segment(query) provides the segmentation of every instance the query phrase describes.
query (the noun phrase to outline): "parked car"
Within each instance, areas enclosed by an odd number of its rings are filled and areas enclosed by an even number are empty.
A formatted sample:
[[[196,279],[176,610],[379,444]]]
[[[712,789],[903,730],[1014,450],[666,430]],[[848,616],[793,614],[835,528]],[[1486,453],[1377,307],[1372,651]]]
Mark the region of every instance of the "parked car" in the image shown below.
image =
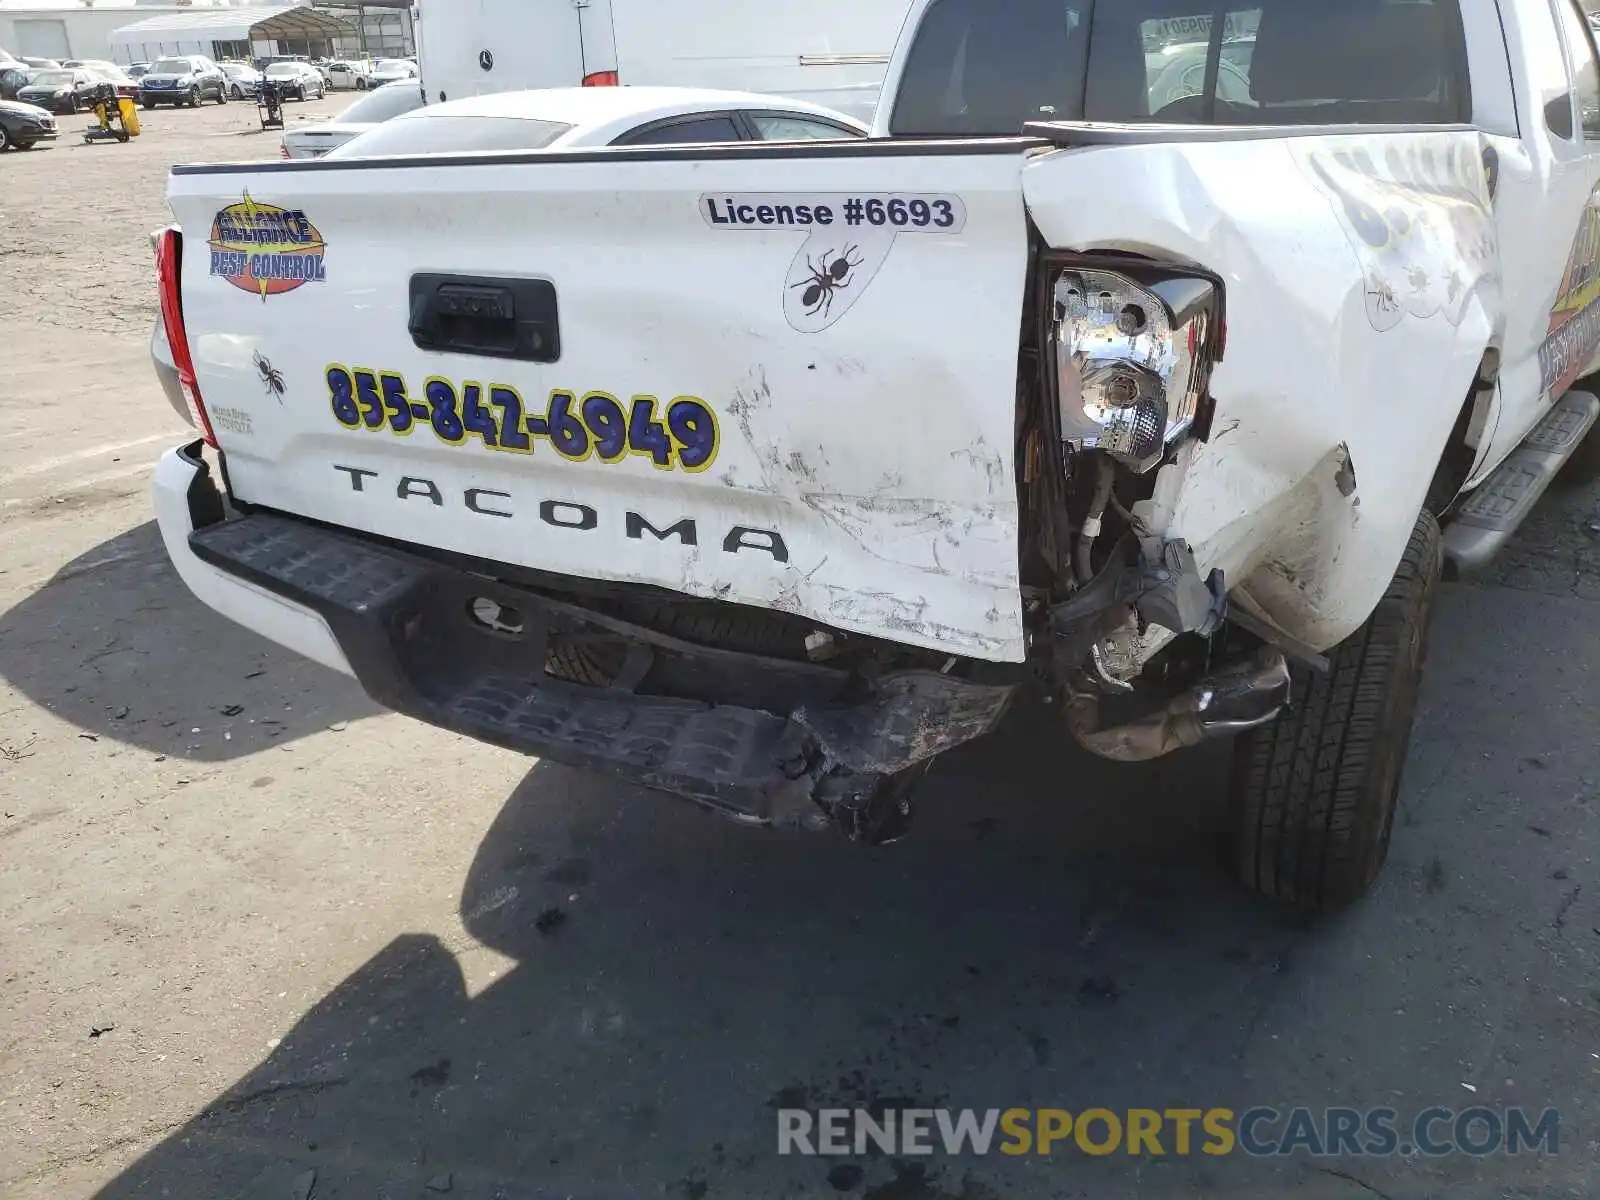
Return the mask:
[[[90,70],[61,68],[53,70],[34,71],[29,82],[18,90],[15,98],[19,101],[46,109],[53,113],[76,113],[87,109],[92,105],[91,94],[101,80]]]
[[[220,67],[210,59],[199,55],[164,57],[153,63],[149,71],[139,82],[139,100],[147,110],[161,103],[197,107],[204,99],[215,99],[220,105],[228,101],[229,82]]]
[[[128,77],[136,82],[148,73],[152,64],[143,62],[128,64],[124,69],[124,72]]]
[[[37,105],[10,100],[0,101],[0,151],[8,149],[28,150],[39,142],[54,140],[58,135],[57,123],[50,112]]]
[[[399,80],[418,79],[418,68],[413,64],[403,59],[381,59],[373,62],[368,79],[368,87],[379,87]]]
[[[0,100],[14,100],[19,90],[30,82],[36,70],[17,61],[0,63]]]
[[[339,158],[508,150],[572,150],[597,147],[752,141],[846,140],[867,137],[870,127],[853,117],[819,105],[754,93],[666,87],[594,88],[571,87],[483,95],[424,107],[416,108],[343,144],[335,154]],[[404,81],[373,92],[373,98],[397,88],[415,93],[421,91]]]
[[[366,92],[332,121],[310,125],[286,131],[282,139],[283,158],[296,159],[320,157],[387,121],[421,107],[423,103],[420,89],[411,81],[401,80]]]
[[[43,57],[21,56],[18,61],[36,69],[59,69],[63,64],[54,59]]]
[[[248,63],[234,62],[226,62],[219,65],[227,80],[228,94],[231,99],[238,100],[256,96],[263,74]]]
[[[320,73],[308,63],[295,61],[281,61],[269,64],[262,73],[265,79],[273,81],[277,85],[281,99],[293,99],[304,101],[313,96],[320,101],[326,93],[327,86]]]
[[[109,60],[90,59],[88,60],[73,60],[63,63],[62,67],[80,68],[89,70],[116,84],[119,96],[125,95],[131,98],[138,98],[138,84],[129,76],[121,65]]]
[[[337,90],[351,89],[356,90],[363,90],[367,88],[371,71],[371,63],[363,60],[337,60],[327,64],[326,72],[330,88]]]

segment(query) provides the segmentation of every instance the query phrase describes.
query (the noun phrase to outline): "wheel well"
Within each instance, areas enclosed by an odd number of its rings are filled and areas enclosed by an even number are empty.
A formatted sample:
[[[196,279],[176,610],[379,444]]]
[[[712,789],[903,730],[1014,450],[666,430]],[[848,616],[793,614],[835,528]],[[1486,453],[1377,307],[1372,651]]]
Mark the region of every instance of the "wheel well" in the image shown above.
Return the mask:
[[[1455,504],[1472,473],[1489,432],[1487,426],[1497,387],[1500,359],[1498,348],[1490,347],[1484,353],[1472,386],[1462,406],[1443,451],[1428,491],[1424,507],[1437,518],[1443,518]]]

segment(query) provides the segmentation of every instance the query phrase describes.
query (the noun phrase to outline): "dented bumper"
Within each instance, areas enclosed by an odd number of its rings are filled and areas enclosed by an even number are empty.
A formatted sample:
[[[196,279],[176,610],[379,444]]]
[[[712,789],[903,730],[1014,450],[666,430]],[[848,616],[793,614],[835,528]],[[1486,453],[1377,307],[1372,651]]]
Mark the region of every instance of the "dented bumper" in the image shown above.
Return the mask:
[[[601,771],[690,799],[751,824],[823,823],[839,807],[860,812],[888,780],[996,727],[1016,688],[968,681],[936,671],[896,671],[869,682],[846,670],[698,645],[638,627],[570,602],[367,539],[266,512],[223,520],[221,500],[194,448],[169,454],[157,485],[168,492],[160,508],[164,536],[186,581],[208,605],[273,637],[279,629],[326,630],[327,643],[279,637],[281,641],[351,673],[378,703],[435,725],[538,757]],[[606,686],[588,686],[545,673],[553,638],[582,641],[584,635],[625,643],[628,656],[617,678]],[[484,600],[507,618],[487,624],[472,614]],[[257,610],[265,602],[284,610],[269,622]],[[707,689],[736,703],[714,703],[693,693]]]

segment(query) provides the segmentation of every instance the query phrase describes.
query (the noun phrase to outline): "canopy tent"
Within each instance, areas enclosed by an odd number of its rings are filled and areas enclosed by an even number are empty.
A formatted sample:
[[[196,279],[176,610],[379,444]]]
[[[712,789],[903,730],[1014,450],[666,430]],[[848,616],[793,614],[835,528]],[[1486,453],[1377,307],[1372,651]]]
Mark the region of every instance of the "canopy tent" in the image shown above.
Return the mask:
[[[353,33],[355,27],[348,20],[304,6],[285,5],[195,9],[153,16],[113,30],[109,38],[114,57],[127,62],[175,54],[202,54],[215,57],[247,55],[257,43],[277,43],[280,48],[333,40],[336,35]],[[287,48],[269,52],[300,53]]]

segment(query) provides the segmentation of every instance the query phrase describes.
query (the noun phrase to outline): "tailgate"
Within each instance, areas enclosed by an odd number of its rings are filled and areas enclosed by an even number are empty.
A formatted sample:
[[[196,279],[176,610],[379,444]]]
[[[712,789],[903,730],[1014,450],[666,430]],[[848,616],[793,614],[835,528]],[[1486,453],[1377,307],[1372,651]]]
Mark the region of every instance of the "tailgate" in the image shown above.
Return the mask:
[[[182,301],[199,384],[239,499],[358,530],[565,575],[655,585],[689,595],[786,610],[841,629],[994,661],[1023,659],[1013,417],[1028,244],[1020,181],[1025,143],[1012,142],[736,148],[178,168],[170,181],[170,203],[186,237]]]

